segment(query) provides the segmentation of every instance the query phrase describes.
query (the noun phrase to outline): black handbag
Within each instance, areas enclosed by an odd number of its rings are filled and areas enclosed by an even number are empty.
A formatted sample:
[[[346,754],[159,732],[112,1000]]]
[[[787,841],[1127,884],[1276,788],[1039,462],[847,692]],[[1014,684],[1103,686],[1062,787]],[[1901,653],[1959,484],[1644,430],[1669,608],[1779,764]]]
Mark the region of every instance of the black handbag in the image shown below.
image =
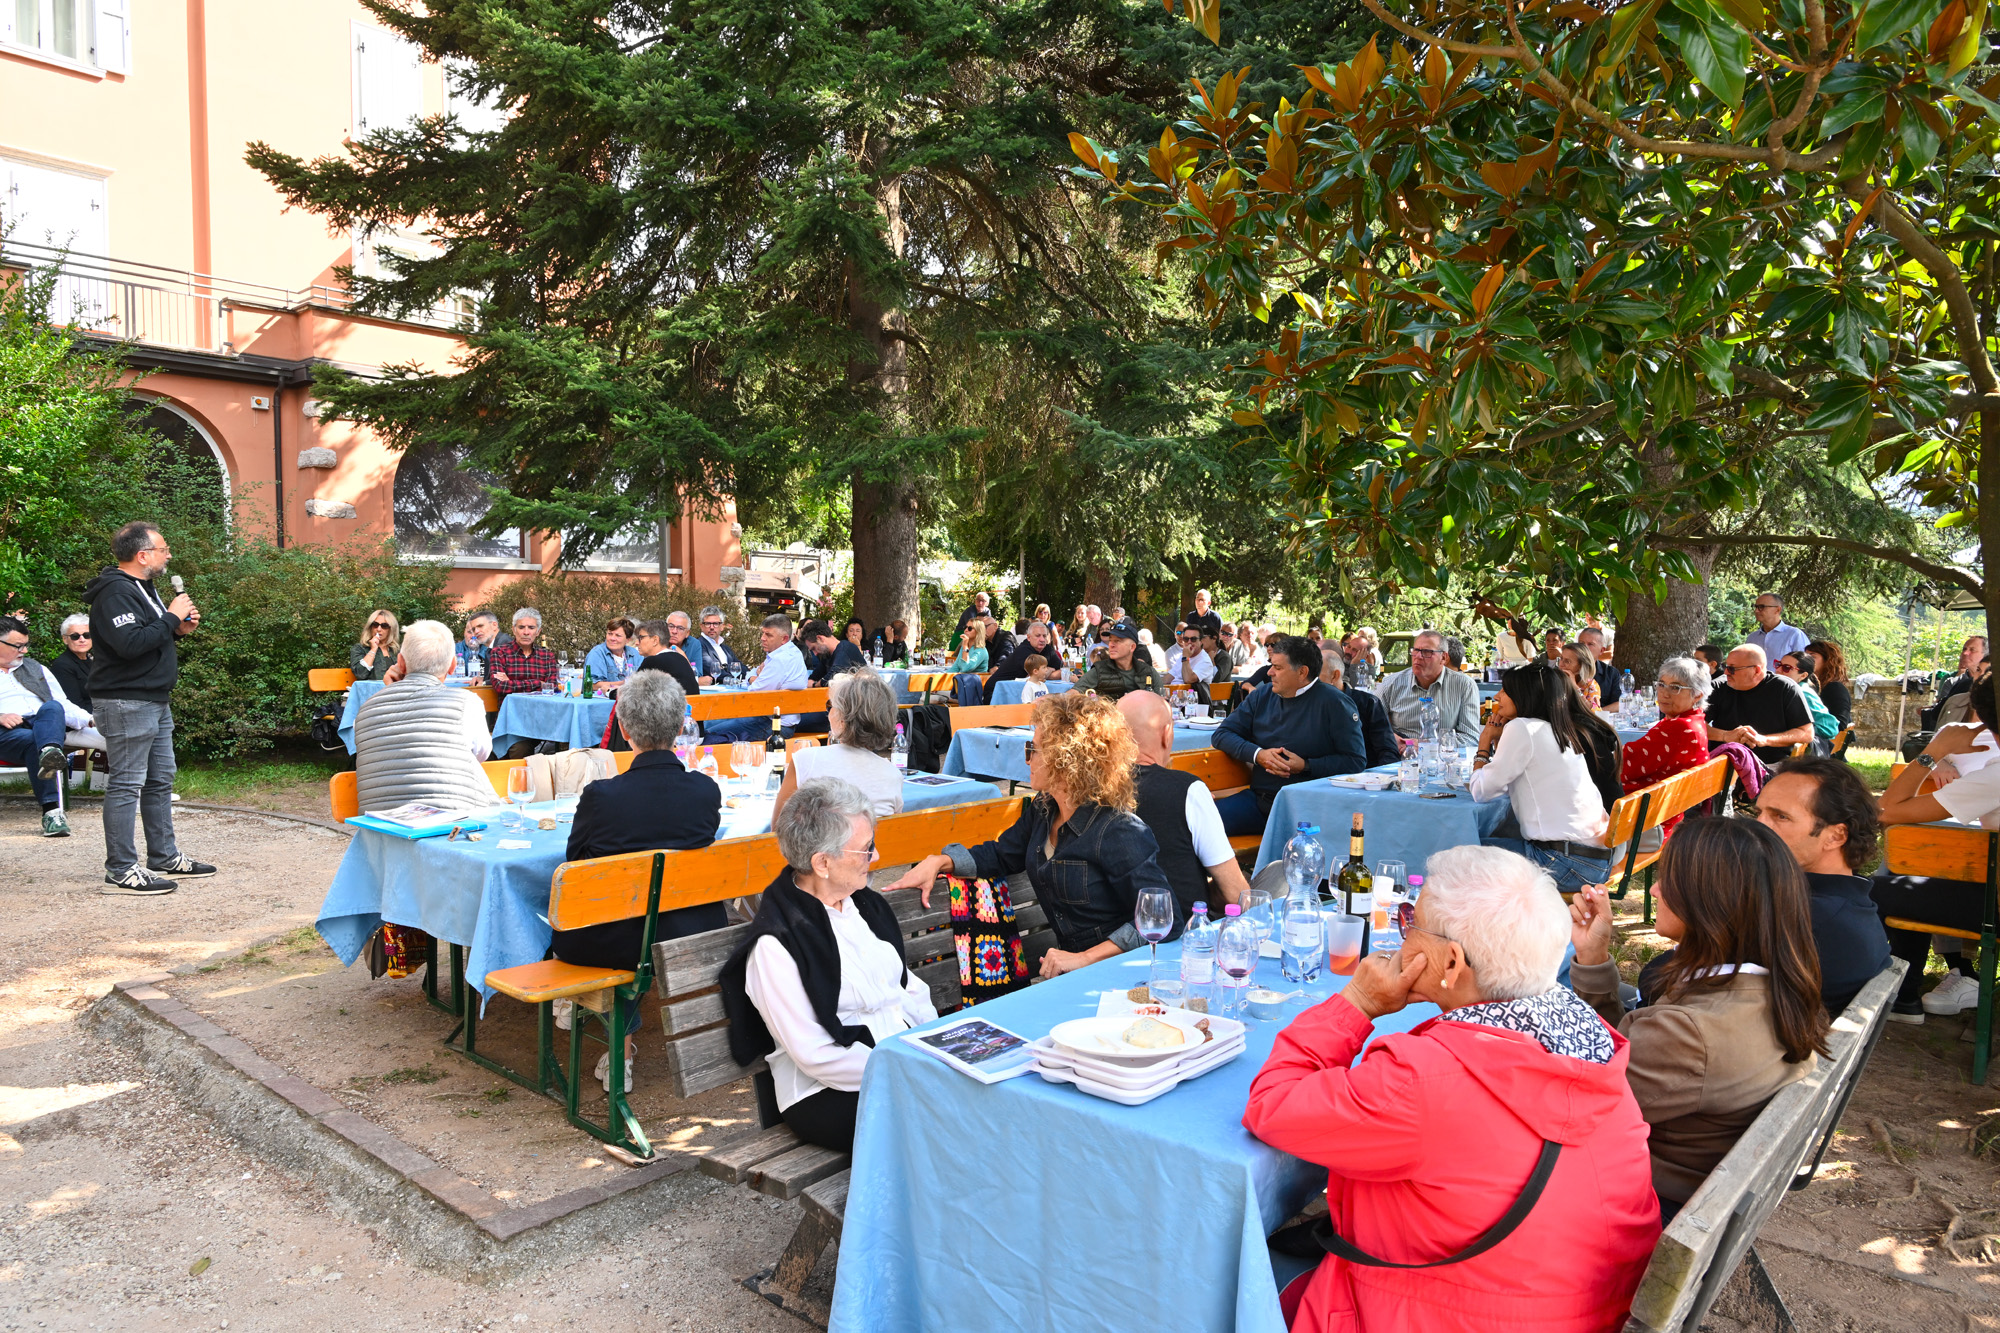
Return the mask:
[[[1333,1230],[1330,1215],[1281,1230],[1268,1239],[1269,1247],[1292,1258],[1316,1258],[1324,1252],[1359,1265],[1400,1269],[1421,1269],[1456,1264],[1480,1256],[1508,1237],[1527,1217],[1540,1198],[1552,1174],[1563,1145],[1546,1139],[1530,1176],[1506,1214],[1456,1254],[1424,1263],[1399,1263],[1369,1255]]]

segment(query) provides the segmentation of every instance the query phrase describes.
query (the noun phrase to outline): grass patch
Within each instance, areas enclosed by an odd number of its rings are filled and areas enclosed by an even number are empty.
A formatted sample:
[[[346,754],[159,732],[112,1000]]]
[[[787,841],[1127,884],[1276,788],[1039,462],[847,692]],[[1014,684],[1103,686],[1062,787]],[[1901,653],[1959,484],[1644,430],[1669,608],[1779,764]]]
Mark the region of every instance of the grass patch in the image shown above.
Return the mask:
[[[511,1096],[511,1087],[500,1085],[485,1090],[483,1095],[489,1104],[499,1104],[507,1102]]]
[[[298,956],[327,949],[314,926],[304,926],[296,929],[276,939],[251,946],[241,954],[241,961],[246,964],[262,964],[274,962],[279,954]]]
[[[296,760],[238,760],[197,763],[180,766],[174,788],[185,799],[235,804],[250,793],[265,794],[293,787],[325,784],[336,770],[332,765]]]
[[[422,1066],[401,1068],[390,1071],[380,1077],[384,1084],[430,1084],[440,1081],[444,1076],[442,1072],[435,1069],[429,1061]]]
[[[1887,749],[1864,749],[1850,748],[1846,753],[1847,760],[1867,784],[1870,790],[1877,793],[1885,791],[1890,781],[1890,770],[1892,762],[1900,762],[1900,755],[1895,751]]]

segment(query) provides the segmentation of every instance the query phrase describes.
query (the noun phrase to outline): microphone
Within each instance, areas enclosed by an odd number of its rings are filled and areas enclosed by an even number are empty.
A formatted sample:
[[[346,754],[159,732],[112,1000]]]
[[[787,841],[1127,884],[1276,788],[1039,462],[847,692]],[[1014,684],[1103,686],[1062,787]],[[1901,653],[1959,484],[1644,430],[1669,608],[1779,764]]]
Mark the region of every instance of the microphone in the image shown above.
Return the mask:
[[[170,575],[170,584],[173,590],[178,596],[184,593],[184,578],[178,574]]]

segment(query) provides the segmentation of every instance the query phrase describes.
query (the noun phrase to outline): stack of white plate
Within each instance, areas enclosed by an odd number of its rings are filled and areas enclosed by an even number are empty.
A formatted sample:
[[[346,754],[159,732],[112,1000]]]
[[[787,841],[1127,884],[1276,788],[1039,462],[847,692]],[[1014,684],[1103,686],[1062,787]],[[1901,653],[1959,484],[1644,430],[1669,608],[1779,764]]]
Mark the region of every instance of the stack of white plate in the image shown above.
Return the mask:
[[[1245,1048],[1245,1026],[1237,1020],[1173,1009],[1151,1016],[1182,1034],[1182,1042],[1162,1048],[1141,1048],[1124,1041],[1122,1034],[1145,1015],[1107,1016],[1074,1020],[1058,1025],[1049,1035],[1032,1043],[1032,1067],[1045,1081],[1071,1083],[1086,1093],[1126,1105],[1143,1105],[1188,1080],[1234,1060]],[[1207,1036],[1196,1024],[1207,1024]]]

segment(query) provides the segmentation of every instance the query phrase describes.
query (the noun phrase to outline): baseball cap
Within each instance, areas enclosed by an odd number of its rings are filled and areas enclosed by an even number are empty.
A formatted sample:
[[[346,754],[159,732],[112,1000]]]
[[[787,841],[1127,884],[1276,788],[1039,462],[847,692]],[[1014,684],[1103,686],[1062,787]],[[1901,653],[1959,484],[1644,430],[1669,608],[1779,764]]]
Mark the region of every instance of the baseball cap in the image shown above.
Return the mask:
[[[1130,618],[1123,618],[1107,624],[1102,627],[1102,633],[1108,636],[1116,636],[1137,642],[1139,635],[1137,627]]]

